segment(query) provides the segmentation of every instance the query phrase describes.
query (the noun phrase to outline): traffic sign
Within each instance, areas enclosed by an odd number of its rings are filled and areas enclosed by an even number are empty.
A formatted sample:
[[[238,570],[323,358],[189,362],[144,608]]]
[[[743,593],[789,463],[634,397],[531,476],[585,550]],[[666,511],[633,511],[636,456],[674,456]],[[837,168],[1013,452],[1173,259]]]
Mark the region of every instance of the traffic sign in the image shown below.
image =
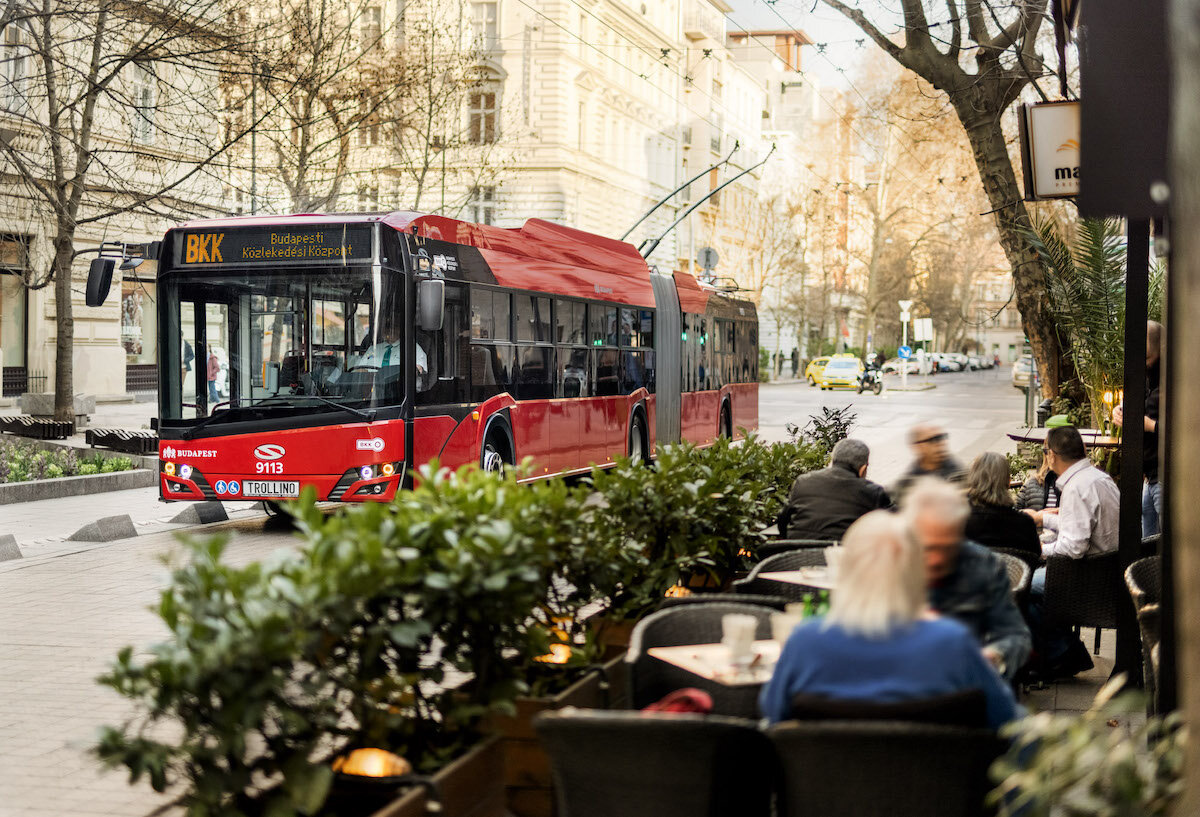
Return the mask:
[[[897,352],[898,356],[902,359],[908,359],[911,357],[912,351],[910,347],[906,346],[900,346]]]
[[[703,270],[711,270],[715,269],[719,261],[719,256],[716,250],[710,247],[703,247],[698,251],[696,260]]]

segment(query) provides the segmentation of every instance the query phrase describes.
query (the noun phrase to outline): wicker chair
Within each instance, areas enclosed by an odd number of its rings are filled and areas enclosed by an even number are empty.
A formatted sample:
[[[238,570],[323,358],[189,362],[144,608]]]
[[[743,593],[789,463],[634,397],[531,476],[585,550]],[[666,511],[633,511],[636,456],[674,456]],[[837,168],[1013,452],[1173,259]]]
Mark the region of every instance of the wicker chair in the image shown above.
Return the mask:
[[[978,728],[987,727],[987,713],[986,698],[981,689],[967,689],[961,691],[930,697],[891,702],[842,699],[799,693],[792,697],[789,720],[805,721],[820,720],[852,720],[899,721],[951,726]]]
[[[825,557],[823,547],[819,548],[813,547],[776,554],[761,561],[755,565],[746,579],[735,581],[732,588],[735,594],[775,595],[784,597],[793,602],[802,601],[805,596],[812,593],[813,589],[800,585],[760,578],[759,575],[764,572],[796,570],[802,567],[825,566]]]
[[[550,756],[560,817],[768,817],[777,777],[774,753],[769,741],[752,721],[717,716],[577,710],[567,709],[538,714],[533,725]]]
[[[1101,628],[1116,629],[1118,605],[1126,602],[1128,596],[1122,586],[1122,575],[1119,552],[1113,552],[1076,558],[1053,556],[1046,560],[1046,580],[1044,602],[1045,618],[1048,624],[1096,628],[1094,654],[1099,654]]]
[[[776,748],[782,771],[781,798],[778,810],[780,817],[893,817],[900,815],[937,815],[941,817],[974,817],[990,813],[983,803],[990,786],[987,775],[988,766],[1004,751],[1005,745],[992,730],[889,721],[789,721],[770,728],[768,734]]]
[[[771,639],[771,617],[774,611],[769,605],[737,603],[731,596],[731,601],[689,604],[660,610],[639,621],[633,631],[625,661],[629,672],[629,687],[633,709],[641,709],[677,689],[695,687],[708,692],[713,698],[715,714],[749,718],[758,718],[757,698],[762,685],[730,686],[704,678],[647,654],[650,647],[719,643],[722,638],[722,617],[736,612],[758,618],[756,640]]]
[[[809,539],[781,539],[766,542],[758,547],[759,560],[765,559],[778,554],[797,550],[817,548],[822,548],[839,544],[836,540],[832,541]]]
[[[1010,583],[1012,595],[1019,605],[1027,596],[1031,585],[1032,571],[1028,563],[1020,557],[1007,552],[1000,552],[993,549],[997,556],[1004,562]]]
[[[693,593],[692,595],[664,598],[658,605],[658,610],[696,604],[710,604],[716,602],[735,602],[739,604],[752,604],[763,605],[775,611],[785,611],[787,605],[791,602],[788,598],[778,595],[737,594],[737,595],[717,593]]]
[[[1031,571],[1035,570],[1042,565],[1041,555],[1015,548],[999,547],[987,546],[993,553],[1010,555],[1022,560],[1029,565]]]
[[[1136,611],[1140,630],[1143,655],[1143,678],[1148,697],[1148,711],[1152,714],[1158,712],[1157,689],[1158,668],[1156,648],[1160,641],[1161,591],[1161,564],[1159,556],[1150,556],[1134,562],[1125,570],[1124,578]]]

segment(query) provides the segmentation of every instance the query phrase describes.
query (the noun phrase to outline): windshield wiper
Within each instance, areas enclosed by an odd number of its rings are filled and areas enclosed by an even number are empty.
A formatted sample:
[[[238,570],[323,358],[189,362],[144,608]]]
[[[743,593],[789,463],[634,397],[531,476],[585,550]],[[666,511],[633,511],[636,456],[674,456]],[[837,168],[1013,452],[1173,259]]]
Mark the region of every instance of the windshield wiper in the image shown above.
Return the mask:
[[[312,399],[333,407],[349,412],[369,422],[374,420],[377,412],[373,409],[366,411],[349,406],[319,395],[303,394],[305,395],[277,396],[266,397],[245,407],[252,407],[261,405],[270,401],[284,401],[289,403],[296,399]]]
[[[181,433],[182,439],[192,440],[198,431],[207,426],[215,420],[226,417],[233,411],[260,406],[272,401],[282,401],[286,405],[290,405],[292,400],[298,397],[304,399],[313,399],[353,414],[369,422],[373,422],[377,413],[374,409],[366,411],[342,404],[319,395],[297,395],[288,397],[278,396],[272,396],[244,405],[232,406],[227,410],[210,415]]]

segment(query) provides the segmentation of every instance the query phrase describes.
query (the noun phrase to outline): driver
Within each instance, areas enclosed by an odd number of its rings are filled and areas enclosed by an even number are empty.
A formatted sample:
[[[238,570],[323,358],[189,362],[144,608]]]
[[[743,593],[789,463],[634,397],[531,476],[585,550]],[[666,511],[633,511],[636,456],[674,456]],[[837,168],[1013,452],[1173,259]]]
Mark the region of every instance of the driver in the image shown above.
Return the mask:
[[[350,369],[361,367],[379,369],[400,366],[402,359],[402,345],[400,339],[400,327],[392,323],[387,323],[381,328],[380,339],[352,361]],[[427,369],[427,354],[420,344],[415,344],[417,377],[424,377]]]

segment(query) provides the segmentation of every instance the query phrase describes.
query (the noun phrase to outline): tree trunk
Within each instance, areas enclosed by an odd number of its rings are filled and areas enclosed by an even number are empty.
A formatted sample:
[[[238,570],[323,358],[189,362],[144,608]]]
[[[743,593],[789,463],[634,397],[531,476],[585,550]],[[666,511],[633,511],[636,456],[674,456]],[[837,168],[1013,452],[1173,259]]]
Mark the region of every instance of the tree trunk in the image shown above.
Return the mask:
[[[72,264],[73,244],[71,232],[60,225],[58,233],[54,241],[55,255],[52,263],[55,277],[56,349],[55,386],[55,420],[73,422],[75,418],[73,396],[73,357],[74,335],[72,293]]]
[[[1166,511],[1173,568],[1174,595],[1175,651],[1179,707],[1194,736],[1200,720],[1200,595],[1194,591],[1200,584],[1200,507],[1186,479],[1200,467],[1200,403],[1191,397],[1200,372],[1200,359],[1191,351],[1200,348],[1200,324],[1188,318],[1200,304],[1200,156],[1194,148],[1200,127],[1200,0],[1173,0],[1169,3],[1172,73],[1170,169],[1172,258],[1170,262],[1164,395],[1167,402],[1162,422],[1166,424],[1165,444],[1171,448],[1163,483],[1169,494]],[[1200,813],[1200,741],[1192,738],[1185,762],[1183,799],[1172,812],[1179,816]],[[1170,644],[1163,644],[1163,659],[1169,660]]]
[[[952,97],[956,111],[969,139],[982,184],[994,213],[1001,245],[1012,268],[1017,307],[1022,317],[1024,330],[1036,359],[1044,396],[1055,397],[1074,376],[1073,368],[1060,343],[1050,311],[1046,293],[1044,268],[1021,230],[1030,228],[1030,218],[1016,177],[998,116],[986,112],[987,106],[977,102],[972,94],[960,93]]]

